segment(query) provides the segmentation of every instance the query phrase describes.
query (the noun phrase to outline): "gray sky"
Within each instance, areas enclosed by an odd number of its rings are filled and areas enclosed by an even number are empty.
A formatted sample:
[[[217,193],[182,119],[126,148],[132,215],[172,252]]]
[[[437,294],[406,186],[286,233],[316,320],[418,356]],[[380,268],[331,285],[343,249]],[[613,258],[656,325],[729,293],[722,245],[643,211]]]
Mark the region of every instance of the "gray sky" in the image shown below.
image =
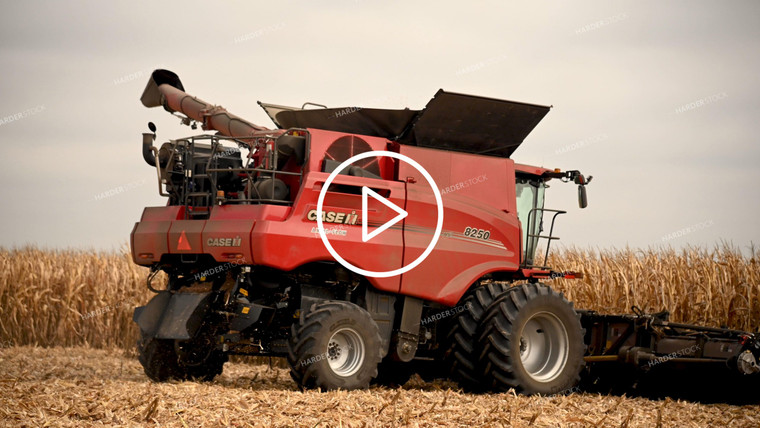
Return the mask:
[[[422,108],[438,89],[555,106],[512,158],[521,163],[580,170],[595,177],[588,188],[590,208],[578,210],[574,186],[555,183],[548,194],[546,207],[568,209],[556,228],[565,245],[612,247],[711,245],[725,239],[741,247],[760,242],[760,174],[757,129],[760,117],[760,3],[751,1],[591,2],[417,2],[353,0],[301,1],[222,6],[212,2],[4,2],[0,19],[0,181],[0,245],[113,249],[124,245],[144,206],[165,204],[157,194],[154,171],[140,157],[140,142],[148,120],[157,123],[159,142],[195,133],[161,109],[146,109],[138,101],[152,69],[166,68],[178,73],[188,92],[259,124],[273,127],[256,100],[294,106],[310,100],[334,107],[355,106]]]

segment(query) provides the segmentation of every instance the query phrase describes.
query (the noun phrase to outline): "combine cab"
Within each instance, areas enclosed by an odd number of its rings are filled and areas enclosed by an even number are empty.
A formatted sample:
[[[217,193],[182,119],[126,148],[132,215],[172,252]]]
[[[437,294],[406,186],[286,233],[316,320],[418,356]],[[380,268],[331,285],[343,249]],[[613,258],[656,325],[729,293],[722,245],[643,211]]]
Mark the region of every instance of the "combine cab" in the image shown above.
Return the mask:
[[[580,207],[585,207],[587,178],[578,171],[563,171],[518,164],[509,157],[548,111],[549,107],[439,91],[423,110],[296,108],[261,103],[278,128],[265,129],[186,93],[178,76],[168,70],[155,70],[141,99],[145,107],[161,107],[182,118],[183,123],[217,133],[172,140],[154,148],[156,126],[143,135],[143,158],[155,169],[160,194],[168,198],[167,206],[146,208],[130,237],[134,262],[152,269],[147,285],[157,295],[133,314],[141,330],[140,361],[151,380],[211,378],[220,373],[229,354],[284,356],[289,360],[293,379],[303,388],[342,389],[366,388],[370,383],[401,383],[414,372],[450,377],[469,390],[515,390],[525,393],[555,394],[570,390],[578,383],[584,368],[645,367],[652,361],[723,365],[743,374],[755,374],[760,350],[757,336],[743,332],[667,323],[667,314],[603,315],[578,309],[542,281],[580,276],[574,272],[555,272],[547,264],[555,221],[563,211],[544,208],[545,191],[550,180],[572,182],[578,186]],[[152,281],[161,270],[168,276],[168,285],[157,290]],[[547,252],[537,256],[539,241]]]

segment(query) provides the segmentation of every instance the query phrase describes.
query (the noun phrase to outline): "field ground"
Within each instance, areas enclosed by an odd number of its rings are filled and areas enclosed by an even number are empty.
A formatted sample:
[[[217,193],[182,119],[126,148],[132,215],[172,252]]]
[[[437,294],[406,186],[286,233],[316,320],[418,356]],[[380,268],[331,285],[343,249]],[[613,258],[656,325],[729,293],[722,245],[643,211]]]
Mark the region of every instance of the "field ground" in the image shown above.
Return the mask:
[[[134,355],[129,355],[139,333],[131,318],[135,306],[144,305],[152,295],[146,288],[147,269],[134,264],[127,252],[105,253],[69,250],[11,249],[0,248],[0,426],[304,426],[394,426],[679,427],[760,427],[760,391],[760,384],[744,388],[731,381],[717,387],[706,386],[703,373],[669,382],[654,375],[656,397],[669,385],[680,394],[712,392],[719,402],[708,404],[678,400],[657,400],[585,393],[551,397],[528,397],[505,394],[463,394],[451,383],[426,383],[414,378],[402,389],[375,388],[365,391],[319,393],[298,391],[284,368],[228,362],[224,373],[211,383],[190,382],[157,384],[148,381]],[[605,313],[629,313],[634,305],[649,313],[670,309],[673,321],[758,331],[760,316],[760,249],[753,247],[743,253],[740,249],[724,245],[712,248],[588,250],[573,248],[551,253],[550,261],[557,269],[583,272],[583,280],[551,280],[551,287],[563,292],[579,308],[598,310]],[[728,404],[727,396],[733,394],[742,401],[754,404],[746,406]],[[667,371],[664,363],[656,368]]]
[[[122,350],[98,350],[81,347],[65,348],[46,348],[22,346],[0,349],[0,425],[5,426],[170,426],[175,427],[218,426],[295,426],[304,427],[353,426],[458,426],[462,427],[499,426],[572,427],[760,427],[760,405],[740,406],[725,404],[704,404],[675,400],[653,400],[582,393],[550,397],[528,397],[509,394],[469,394],[458,391],[449,383],[424,383],[417,377],[399,389],[375,387],[365,391],[299,392],[284,368],[227,362],[224,374],[209,383],[186,382],[159,384],[148,381],[135,357]]]

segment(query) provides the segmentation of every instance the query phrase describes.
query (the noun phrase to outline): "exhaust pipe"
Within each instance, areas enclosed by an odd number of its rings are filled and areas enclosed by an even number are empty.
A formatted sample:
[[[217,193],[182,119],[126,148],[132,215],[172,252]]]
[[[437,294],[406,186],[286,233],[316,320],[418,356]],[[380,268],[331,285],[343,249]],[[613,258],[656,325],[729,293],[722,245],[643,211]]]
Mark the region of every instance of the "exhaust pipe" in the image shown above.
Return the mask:
[[[143,133],[142,152],[143,157],[146,162],[151,166],[156,167],[155,158],[153,142],[155,139],[155,134],[151,133]]]
[[[178,112],[183,114],[190,119],[201,122],[203,130],[215,130],[224,136],[233,137],[250,137],[258,131],[270,131],[267,128],[255,125],[239,117],[228,112],[222,107],[213,105],[184,92],[184,88],[178,76],[169,70],[158,69],[154,71],[141,97],[142,104],[148,108],[162,106],[171,113]],[[252,139],[240,138],[244,141],[252,142]],[[145,154],[145,136],[143,153]]]
[[[148,124],[151,133],[143,133],[142,146],[142,154],[144,159],[150,166],[155,167],[156,165],[156,158],[158,158],[158,163],[161,168],[165,167],[170,159],[171,155],[166,149],[159,150],[152,145],[156,138],[156,127],[151,121]]]

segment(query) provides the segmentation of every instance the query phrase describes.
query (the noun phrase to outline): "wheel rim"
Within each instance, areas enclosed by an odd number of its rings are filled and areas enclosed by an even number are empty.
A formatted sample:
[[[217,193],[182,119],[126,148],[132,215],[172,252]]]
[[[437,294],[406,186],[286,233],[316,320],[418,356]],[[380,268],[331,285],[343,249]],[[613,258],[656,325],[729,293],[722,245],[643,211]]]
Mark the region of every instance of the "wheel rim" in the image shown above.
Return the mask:
[[[533,379],[542,382],[548,382],[559,376],[567,363],[569,342],[567,331],[564,325],[555,314],[547,312],[540,312],[533,315],[526,323],[522,331],[520,341],[520,355],[523,367]]]
[[[365,350],[364,343],[360,335],[353,328],[344,327],[334,332],[328,342],[326,354],[329,365],[333,372],[340,376],[347,377],[356,373],[361,367],[364,361],[365,355]]]

